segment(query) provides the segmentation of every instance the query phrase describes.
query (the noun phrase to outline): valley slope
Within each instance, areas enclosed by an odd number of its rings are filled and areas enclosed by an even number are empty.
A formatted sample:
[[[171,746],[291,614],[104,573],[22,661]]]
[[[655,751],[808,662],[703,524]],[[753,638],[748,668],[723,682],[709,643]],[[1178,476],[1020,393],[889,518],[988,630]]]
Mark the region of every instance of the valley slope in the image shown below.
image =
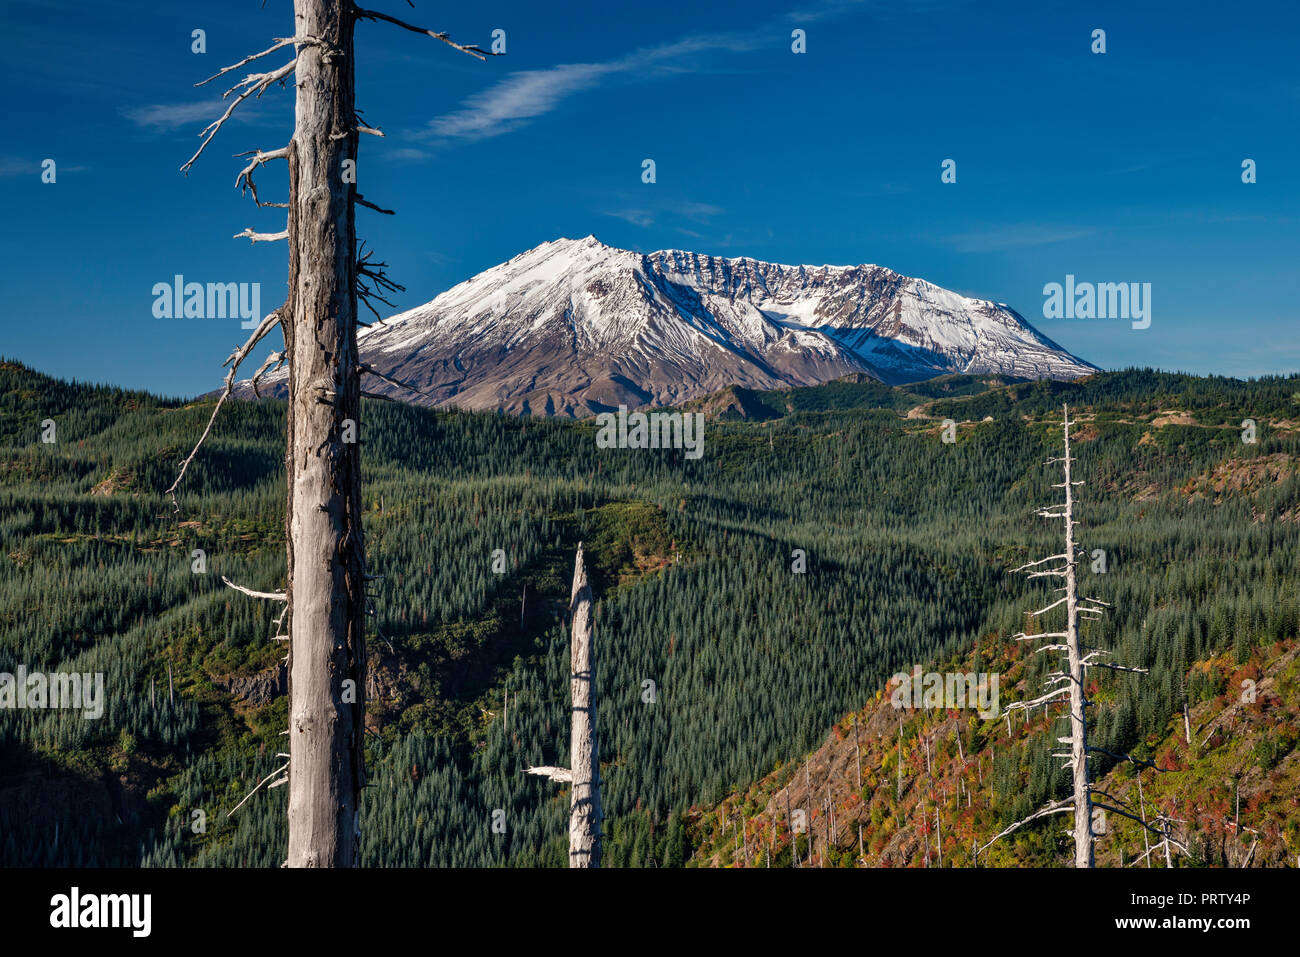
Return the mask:
[[[1098,678],[1095,744],[1176,766],[1147,787],[1163,809],[1222,811],[1225,780],[1239,775],[1243,824],[1262,832],[1255,865],[1295,853],[1294,659],[1287,659],[1300,627],[1293,577],[1300,554],[1300,379],[1241,381],[1131,370],[1066,382],[951,376],[901,388],[850,378],[816,387],[708,395],[705,456],[686,460],[680,450],[599,449],[594,422],[457,412],[364,400],[364,523],[375,613],[369,641],[363,864],[417,866],[564,866],[568,795],[523,768],[564,763],[567,749],[569,575],[577,542],[585,542],[596,600],[607,866],[724,861],[738,814],[755,823],[769,802],[755,782],[781,781],[903,667],[953,667],[981,647],[985,662],[1006,660],[1008,700],[1041,683],[1033,661],[1006,651],[1046,591],[1008,572],[1051,544],[1031,509],[1054,495],[1043,461],[1057,452],[1062,401],[1078,414],[1081,542],[1111,555],[1109,572],[1091,585],[1115,610],[1088,638],[1151,674]],[[109,706],[101,721],[70,720],[60,713],[0,710],[0,864],[278,866],[284,855],[285,789],[258,792],[231,818],[226,814],[275,768],[288,716],[272,605],[231,591],[221,577],[267,592],[284,588],[284,402],[227,402],[179,491],[179,515],[165,493],[213,407],[61,381],[0,362],[0,666],[105,672]],[[1042,725],[979,724],[933,712],[904,717],[904,800],[890,805],[889,742],[864,747],[863,775],[881,795],[853,811],[840,751],[832,775],[809,766],[814,789],[830,784],[839,829],[825,860],[852,864],[858,843],[841,824],[861,816],[872,863],[923,865],[927,824],[939,800],[945,838],[965,846],[1064,786]],[[1047,826],[990,853],[984,863],[1067,863]],[[1232,681],[1257,676],[1261,705],[1248,713],[1228,701]],[[1184,700],[1197,729],[1197,751],[1185,757],[1178,744]],[[952,721],[959,722],[967,762],[948,766]],[[862,719],[885,736],[897,733],[892,710]],[[953,788],[973,799],[970,816],[948,817]],[[508,834],[493,833],[484,808],[506,810]],[[1242,443],[1240,422],[1257,420],[1258,443]],[[59,442],[40,442],[44,419],[56,420]],[[939,437],[945,417],[958,423],[953,445]],[[192,831],[193,811],[206,811],[207,831]],[[944,844],[945,863],[961,861],[957,844]]]

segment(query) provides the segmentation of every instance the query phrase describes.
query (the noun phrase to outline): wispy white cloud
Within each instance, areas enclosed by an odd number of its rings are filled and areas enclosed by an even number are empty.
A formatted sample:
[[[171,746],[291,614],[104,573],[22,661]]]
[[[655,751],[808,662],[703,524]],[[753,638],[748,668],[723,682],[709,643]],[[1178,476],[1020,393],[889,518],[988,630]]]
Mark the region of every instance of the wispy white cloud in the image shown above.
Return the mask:
[[[154,132],[164,132],[193,126],[196,132],[221,116],[229,105],[229,100],[215,99],[185,102],[148,104],[136,107],[124,107],[120,111],[125,118],[139,127]],[[276,121],[275,108],[265,110],[263,103],[251,98],[241,103],[231,117],[231,122],[263,124]]]
[[[702,202],[687,201],[679,203],[668,202],[660,205],[660,209],[649,209],[631,206],[604,210],[602,214],[620,219],[637,226],[647,228],[655,225],[657,219],[660,215],[669,214],[669,218],[676,218],[706,224],[713,218],[724,213],[724,209],[715,205]],[[680,227],[681,231],[693,235],[698,235]]]
[[[123,109],[122,113],[130,121],[141,127],[159,131],[166,131],[190,125],[202,121],[211,121],[221,116],[225,107],[218,101],[192,102],[168,104],[156,104]],[[237,110],[235,116],[240,115]]]
[[[385,150],[377,154],[383,159],[401,162],[413,162],[422,160],[430,156],[427,150],[411,147],[401,147],[393,149]]]
[[[620,209],[618,210],[605,210],[604,215],[621,219],[631,224],[642,227],[649,227],[654,225],[655,220],[653,211],[641,209]]]
[[[8,178],[26,175],[38,176],[41,170],[39,161],[0,157],[0,178]]]
[[[713,68],[708,60],[691,60],[699,54],[723,52],[741,53],[787,41],[775,26],[767,26],[748,31],[692,35],[669,43],[648,47],[607,62],[564,64],[553,67],[512,73],[490,88],[467,98],[459,109],[432,120],[423,135],[471,141],[505,134],[552,110],[573,95],[594,88],[607,79],[628,75],[641,79]],[[783,24],[808,23],[839,15],[863,4],[866,0],[826,0],[807,9],[787,14],[775,22]]]
[[[460,109],[433,120],[429,127],[430,132],[441,137],[474,140],[500,135],[517,128],[528,120],[554,110],[562,100],[574,93],[595,86],[602,77],[620,71],[615,64],[569,64],[543,70],[525,71],[512,74],[489,89],[467,99]]]
[[[725,213],[724,209],[712,204],[700,202],[684,202],[678,209],[678,213],[687,218],[697,220],[705,220]]]
[[[983,252],[1046,245],[1088,237],[1096,232],[1091,228],[1039,223],[1022,223],[993,229],[976,231],[943,237],[943,241],[960,252]]]
[[[29,175],[34,180],[42,176],[43,170],[42,163],[44,159],[26,159],[11,157],[0,157],[0,179],[17,178]],[[75,173],[87,171],[90,167],[82,165],[75,165],[59,163],[56,167],[57,174]]]

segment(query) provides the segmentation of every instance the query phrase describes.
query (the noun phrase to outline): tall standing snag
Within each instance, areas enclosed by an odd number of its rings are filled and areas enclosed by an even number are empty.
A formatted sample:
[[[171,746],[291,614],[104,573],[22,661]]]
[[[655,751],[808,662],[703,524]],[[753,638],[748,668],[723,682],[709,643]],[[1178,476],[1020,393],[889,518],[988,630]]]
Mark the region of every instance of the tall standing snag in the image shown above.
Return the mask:
[[[354,436],[361,416],[356,334],[357,307],[354,208],[350,189],[342,187],[344,163],[358,155],[354,100],[353,21],[347,0],[296,0],[296,33],[324,40],[304,47],[298,55],[295,132],[289,146],[289,322],[282,322],[289,365],[287,467],[287,529],[290,608],[290,701],[289,866],[350,866],[355,858],[360,790],[364,783],[364,579],[359,446]]]
[[[571,784],[569,839],[569,867],[574,868],[599,867],[601,858],[601,828],[602,818],[596,712],[595,669],[592,611],[592,594],[585,567],[583,547],[579,542],[571,594],[571,675],[570,679],[571,705],[570,768],[546,767],[526,767],[526,772]]]
[[[1017,567],[1031,578],[1048,577],[1062,579],[1064,596],[1030,614],[1035,618],[1064,605],[1067,620],[1063,631],[1015,635],[1018,641],[1055,640],[1034,648],[1036,653],[1057,652],[1063,655],[1065,670],[1048,673],[1049,691],[1034,699],[1009,705],[1003,714],[1061,703],[1067,703],[1070,735],[1056,740],[1071,747],[1068,752],[1052,752],[1071,768],[1072,792],[1070,799],[1054,801],[1006,828],[978,850],[984,850],[1005,835],[1038,818],[1063,813],[1073,813],[1074,866],[1080,868],[1094,867],[1093,808],[1098,807],[1129,817],[1153,831],[1137,814],[1093,800],[1094,792],[1113,799],[1111,795],[1096,791],[1089,778],[1088,754],[1109,751],[1089,746],[1085,678],[1088,668],[1097,667],[1145,674],[1146,669],[1125,667],[1096,660],[1099,655],[1109,654],[1101,649],[1080,650],[1079,618],[1099,619],[1108,605],[1099,599],[1078,595],[1077,570],[1082,551],[1075,541],[1074,487],[1085,483],[1073,479],[1069,412],[1067,405],[1063,409],[1064,457],[1049,459],[1047,465],[1062,463],[1064,481],[1052,486],[1064,490],[1064,503],[1036,510],[1038,516],[1063,520],[1064,552]],[[1155,767],[1125,755],[1111,755]]]
[[[1084,692],[1084,669],[1080,652],[1078,630],[1079,612],[1077,582],[1078,553],[1074,536],[1072,463],[1068,410],[1065,405],[1063,423],[1064,455],[1062,459],[1064,480],[1064,506],[1059,516],[1063,519],[1065,544],[1064,555],[1067,621],[1066,650],[1068,670],[1070,740],[1071,754],[1068,762],[1072,772],[1074,817],[1075,867],[1090,868],[1094,865],[1094,846],[1092,828],[1092,809],[1087,762],[1087,725]],[[1042,514],[1052,517],[1053,513],[1043,510]]]
[[[572,619],[571,658],[571,758],[573,774],[570,823],[570,867],[600,867],[600,841],[601,814],[598,745],[596,730],[595,666],[593,641],[592,596],[580,543],[577,552],[571,598]]]
[[[489,53],[452,42],[445,34],[414,27],[387,15],[357,7],[351,0],[294,0],[295,35],[218,72],[204,84],[262,57],[292,48],[295,56],[277,69],[251,74],[225,93],[236,96],[221,117],[202,131],[203,143],[181,170],[188,170],[243,101],[294,78],[296,125],[289,145],[269,151],[253,150],[235,185],[250,192],[256,205],[287,207],[287,225],[281,233],[258,233],[247,227],[239,236],[254,242],[287,240],[289,255],[288,296],[283,306],[264,318],[246,344],[231,354],[225,386],[207,427],[168,493],[173,494],[232,388],[237,367],[274,325],[280,325],[285,346],[256,373],[252,385],[272,362],[288,362],[286,555],[287,584],[283,597],[289,617],[289,866],[322,867],[352,866],[357,854],[359,798],[364,781],[365,636],[365,569],[360,486],[360,377],[369,371],[359,362],[357,346],[358,298],[386,303],[382,293],[399,288],[356,247],[355,204],[388,213],[357,194],[355,183],[359,133],[382,134],[361,124],[355,106],[354,27],[359,20],[386,22],[430,36],[483,60]],[[283,159],[289,168],[289,203],[261,202],[251,175],[268,162]]]

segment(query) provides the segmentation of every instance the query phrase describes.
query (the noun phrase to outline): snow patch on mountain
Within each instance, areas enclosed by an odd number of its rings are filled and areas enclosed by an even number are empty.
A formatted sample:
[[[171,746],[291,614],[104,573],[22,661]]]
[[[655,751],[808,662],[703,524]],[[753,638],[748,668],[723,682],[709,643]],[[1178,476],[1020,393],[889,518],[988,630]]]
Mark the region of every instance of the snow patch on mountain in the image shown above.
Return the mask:
[[[358,332],[362,359],[378,371],[418,388],[419,394],[368,375],[366,390],[422,403],[537,414],[582,416],[616,408],[673,404],[732,385],[762,389],[815,384],[851,373],[866,373],[888,383],[904,383],[949,373],[997,373],[1027,377],[1073,378],[1096,370],[1041,334],[1005,304],[970,298],[880,266],[792,266],[673,250],[643,254],[607,246],[592,237],[548,241],[461,283],[429,302]],[[266,377],[264,391],[284,394],[285,372]]]

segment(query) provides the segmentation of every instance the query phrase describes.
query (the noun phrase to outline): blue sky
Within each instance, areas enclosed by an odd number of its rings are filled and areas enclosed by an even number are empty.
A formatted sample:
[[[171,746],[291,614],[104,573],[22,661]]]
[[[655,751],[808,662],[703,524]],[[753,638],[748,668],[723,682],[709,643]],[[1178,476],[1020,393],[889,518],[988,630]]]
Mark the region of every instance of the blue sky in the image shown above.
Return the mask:
[[[358,106],[386,138],[363,137],[358,189],[397,217],[358,210],[359,233],[408,289],[394,301],[404,309],[549,238],[587,236],[636,251],[672,248],[790,263],[879,263],[967,294],[1006,302],[1071,351],[1106,368],[1140,365],[1241,376],[1300,371],[1300,76],[1294,51],[1300,20],[1294,4],[887,2],[519,3],[434,4],[368,0],[377,9],[488,47],[494,29],[504,29],[508,55],[480,63],[430,39],[378,23],[358,26]],[[155,319],[151,288],[180,272],[190,281],[261,282],[265,312],[284,299],[285,246],[232,239],[244,228],[280,230],[284,211],[256,208],[233,188],[241,151],[282,146],[292,130],[292,91],[276,89],[238,111],[187,177],[177,170],[198,145],[197,133],[222,110],[217,89],[192,84],[293,31],[288,0],[197,0],[183,4],[3,0],[0,82],[7,132],[0,144],[0,188],[4,203],[0,352],[53,374],[189,396],[218,386],[221,362],[246,336],[237,319]],[[1078,281],[1152,283],[1152,327],[1136,331],[1124,320],[1043,320],[1044,283]],[[262,199],[284,200],[284,164],[262,171]],[[1240,182],[1244,158],[1256,160],[1258,183]],[[41,183],[41,161],[56,160],[57,182]],[[206,30],[207,53],[191,53],[193,29]],[[1091,53],[1093,29],[1106,30],[1106,54]],[[807,53],[791,52],[793,29],[806,30]],[[957,183],[941,183],[941,163],[956,160]],[[655,159],[657,182],[641,182],[643,159]]]

